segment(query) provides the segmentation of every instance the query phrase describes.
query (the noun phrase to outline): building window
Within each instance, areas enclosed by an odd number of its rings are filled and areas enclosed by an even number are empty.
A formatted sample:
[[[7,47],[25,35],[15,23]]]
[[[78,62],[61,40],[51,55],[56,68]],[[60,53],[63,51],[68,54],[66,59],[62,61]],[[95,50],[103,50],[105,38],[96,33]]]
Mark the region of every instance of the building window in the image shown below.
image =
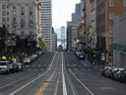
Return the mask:
[[[30,10],[29,15],[33,15],[33,12],[31,11]]]
[[[9,21],[9,17],[7,17],[7,21]]]
[[[7,5],[7,8],[9,8],[9,5]]]
[[[13,6],[13,10],[16,10],[16,8],[17,7]]]
[[[2,16],[6,16],[6,11],[2,11]]]
[[[7,15],[9,15],[9,12],[7,12]]]
[[[24,36],[25,32],[23,31],[21,31],[21,35]]]
[[[6,5],[2,5],[2,9],[6,9]]]
[[[25,24],[24,18],[23,20],[22,18],[20,24],[21,28],[24,28]]]
[[[29,15],[33,15],[33,11],[31,10],[33,10],[32,7],[29,7]]]
[[[13,6],[13,13],[15,16],[16,12],[16,8],[17,7]]]
[[[13,20],[14,24],[16,24],[16,17],[14,17]]]
[[[31,32],[30,30],[29,33],[33,34],[32,30]]]
[[[25,15],[25,11],[24,7],[21,7],[21,15]]]
[[[6,22],[6,18],[4,16],[2,19],[2,22]]]
[[[12,25],[14,29],[15,27],[16,29],[17,22],[16,21],[16,17],[13,17]]]
[[[9,27],[9,24],[6,26]]]
[[[29,27],[33,27],[33,21],[31,20],[29,20]]]

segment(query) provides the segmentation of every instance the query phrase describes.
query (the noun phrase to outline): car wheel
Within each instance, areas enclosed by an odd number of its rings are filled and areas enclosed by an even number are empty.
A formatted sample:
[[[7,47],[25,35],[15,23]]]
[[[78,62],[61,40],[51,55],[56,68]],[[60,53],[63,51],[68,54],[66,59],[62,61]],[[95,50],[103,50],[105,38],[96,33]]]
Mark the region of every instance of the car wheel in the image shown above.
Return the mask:
[[[9,74],[10,72],[9,68],[6,72],[6,74]]]
[[[23,65],[19,65],[18,67],[19,71],[22,71],[23,69]]]

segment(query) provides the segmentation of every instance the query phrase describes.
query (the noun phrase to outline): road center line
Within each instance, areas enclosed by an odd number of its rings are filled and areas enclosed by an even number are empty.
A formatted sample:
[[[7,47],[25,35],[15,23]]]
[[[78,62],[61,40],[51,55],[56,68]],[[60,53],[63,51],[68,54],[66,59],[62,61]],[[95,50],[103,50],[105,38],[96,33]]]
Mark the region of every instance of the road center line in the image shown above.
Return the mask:
[[[54,62],[54,60],[57,54],[57,51],[54,56],[50,65],[48,69],[48,71],[52,69],[51,68]]]
[[[45,91],[49,84],[49,83],[52,79],[56,73],[55,70],[53,73],[48,79],[44,81],[42,86],[40,87],[35,95],[44,95],[44,91]]]
[[[60,76],[58,72],[57,84],[56,82],[56,88],[54,94],[54,95],[58,95],[57,94],[59,83],[59,78]]]
[[[55,59],[57,53],[56,53],[53,58],[49,67],[47,70],[48,71],[46,71],[38,76],[38,77],[34,79],[22,86],[11,93],[8,95],[14,95],[22,90],[26,87],[33,83],[34,82],[42,77],[48,73],[51,68],[53,63],[54,63],[54,59]]]
[[[69,76],[68,73],[67,73],[67,77],[70,87],[73,93],[73,95],[76,95],[74,87],[72,83]],[[66,71],[67,72],[67,71]]]
[[[64,69],[64,64],[63,53],[62,54],[62,75],[63,87],[63,95],[67,95],[66,82],[65,82]]]
[[[78,82],[91,94],[89,95],[95,95],[83,82],[80,82],[82,81],[78,78],[77,77],[72,71],[73,70],[69,70],[69,71]]]
[[[44,95],[45,90],[46,90],[49,85],[49,83],[57,72],[54,70],[52,74],[50,74],[52,75],[48,77],[50,78],[46,79],[48,80],[42,81],[42,86],[40,87],[39,88],[35,94],[36,95]],[[57,60],[54,62],[58,64],[59,59],[59,55],[58,54]]]

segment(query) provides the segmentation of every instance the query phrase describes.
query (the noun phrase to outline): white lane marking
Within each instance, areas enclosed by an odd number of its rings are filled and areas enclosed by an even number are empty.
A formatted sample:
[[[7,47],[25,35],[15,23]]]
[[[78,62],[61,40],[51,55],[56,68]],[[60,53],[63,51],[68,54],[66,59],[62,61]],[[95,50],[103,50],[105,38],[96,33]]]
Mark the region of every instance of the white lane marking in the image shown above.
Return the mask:
[[[83,82],[80,82],[82,81],[78,78],[77,77],[72,71],[73,70],[69,70],[70,72],[79,83],[91,94],[89,95],[95,95]]]
[[[57,95],[59,83],[60,73],[59,71],[57,74],[57,79],[56,86],[55,90],[54,95]],[[60,58],[60,55],[59,54],[57,61],[57,66]]]
[[[64,69],[64,64],[63,53],[62,54],[62,75],[63,87],[63,95],[67,95],[66,82],[65,82]]]
[[[77,95],[75,94],[75,91],[71,82],[70,82],[70,85],[73,93],[73,95]],[[70,80],[69,80],[70,81]]]
[[[69,84],[71,89],[73,93],[73,95],[76,95],[76,93],[73,85],[67,72],[66,68],[65,67],[65,71]]]
[[[15,81],[0,87],[1,90],[1,89],[9,86],[14,84],[19,81]],[[50,68],[49,69],[52,67],[52,63],[53,63],[54,58],[55,58],[56,54],[54,56],[51,64],[50,64],[50,66],[49,66]],[[29,69],[28,69],[29,70]],[[22,78],[23,79],[23,78]],[[19,80],[20,81],[20,80]]]
[[[58,72],[58,76],[59,75],[57,79],[56,88],[54,94],[54,95],[58,95],[57,94],[59,83],[59,76],[60,76]]]
[[[0,87],[0,89],[10,86],[11,85],[15,84],[16,82],[18,82],[18,81],[14,81],[15,82],[10,83]],[[19,80],[20,81],[20,80]]]
[[[53,73],[47,80],[49,83],[51,81],[54,76],[56,72],[57,71],[53,71]]]
[[[72,90],[73,94],[74,95],[76,95],[76,93],[74,89],[74,87],[71,81],[69,75],[68,77],[68,73],[67,72],[67,76],[69,83],[69,84]]]
[[[14,95],[22,90],[37,80],[47,74],[52,66],[52,65],[54,62],[54,60],[56,56],[56,54],[55,54],[49,67],[47,70],[48,71],[46,71],[42,74],[40,75],[36,78],[22,86],[9,94],[10,95]]]
[[[57,52],[55,54],[49,67],[48,70],[51,70],[51,68],[54,62],[54,60],[56,56]]]

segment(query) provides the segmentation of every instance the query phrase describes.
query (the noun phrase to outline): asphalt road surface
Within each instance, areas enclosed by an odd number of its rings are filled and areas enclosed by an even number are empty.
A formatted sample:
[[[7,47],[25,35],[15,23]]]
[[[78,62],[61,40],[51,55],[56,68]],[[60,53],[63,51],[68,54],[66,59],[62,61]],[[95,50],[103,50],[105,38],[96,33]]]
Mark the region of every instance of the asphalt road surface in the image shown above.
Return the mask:
[[[105,78],[102,76],[100,74],[97,70],[93,68],[93,66],[85,61],[80,61],[74,54],[70,53],[57,52],[53,54],[51,53],[45,53],[47,54],[41,56],[35,61],[31,64],[27,66],[26,67],[22,72],[19,72],[6,75],[0,75],[0,95],[126,95],[126,84],[121,83]]]

